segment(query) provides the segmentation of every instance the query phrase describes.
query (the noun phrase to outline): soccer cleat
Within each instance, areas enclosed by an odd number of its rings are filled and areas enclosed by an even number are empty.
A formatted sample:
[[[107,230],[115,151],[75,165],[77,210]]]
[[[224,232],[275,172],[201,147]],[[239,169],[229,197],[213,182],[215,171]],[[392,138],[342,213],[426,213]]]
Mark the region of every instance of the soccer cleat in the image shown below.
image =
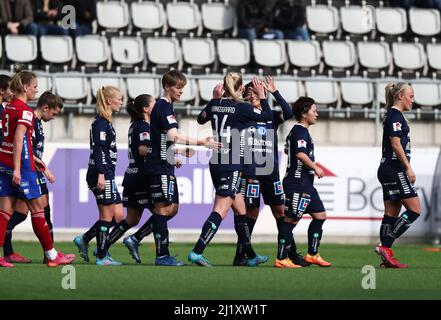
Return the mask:
[[[65,265],[69,264],[74,261],[75,257],[75,255],[67,255],[61,252],[59,252],[58,251],[57,256],[55,259],[51,260],[48,259],[47,264],[48,267],[55,267],[61,265]]]
[[[96,257],[97,257],[98,253],[98,249],[96,247],[93,252],[93,256]],[[109,251],[107,251],[106,254],[106,256],[112,257]]]
[[[89,262],[88,251],[88,244],[83,240],[82,236],[76,236],[73,241],[74,243],[77,247],[79,251],[80,255],[84,260],[84,261]]]
[[[16,253],[12,253],[11,255],[3,257],[6,262],[13,263],[30,263],[33,261],[30,259],[25,257],[20,255],[21,254]]]
[[[210,267],[212,266],[208,261],[202,254],[198,254],[193,251],[191,251],[188,255],[188,261],[190,261],[190,262],[201,266]]]
[[[179,261],[173,256],[165,256],[161,257],[157,257],[155,260],[155,265],[162,266],[185,266],[185,263],[181,261]]]
[[[249,260],[245,257],[235,257],[233,261],[233,266],[247,266],[247,260]]]
[[[261,255],[257,255],[253,258],[251,258],[247,259],[247,266],[250,267],[256,267],[260,264],[262,264],[268,261],[268,257],[266,256]]]
[[[283,259],[276,259],[274,265],[277,268],[301,268],[302,266],[293,263],[290,258],[287,258]]]
[[[375,252],[379,255],[380,255],[384,265],[384,267],[391,268],[408,268],[408,264],[403,264],[396,260],[393,256],[393,252],[391,248],[385,247],[381,245],[379,245],[375,248]]]
[[[141,263],[141,261],[139,253],[139,249],[138,249],[140,245],[136,238],[132,236],[130,236],[123,239],[123,243],[127,248],[128,249],[130,254],[134,260],[138,263]]]
[[[122,263],[113,259],[112,257],[108,256],[105,257],[101,259],[97,258],[96,261],[96,265],[103,266],[118,266],[122,265]]]
[[[329,267],[332,265],[331,263],[326,261],[321,257],[319,253],[318,253],[315,255],[306,254],[306,255],[304,258],[305,261],[312,264],[315,264],[321,267]]]
[[[0,257],[0,267],[9,268],[15,267],[14,266],[14,265],[8,262],[3,258],[5,257]]]
[[[303,256],[296,252],[293,256],[290,257],[291,260],[294,264],[299,265],[303,267],[307,267],[311,265],[311,263],[304,260]]]

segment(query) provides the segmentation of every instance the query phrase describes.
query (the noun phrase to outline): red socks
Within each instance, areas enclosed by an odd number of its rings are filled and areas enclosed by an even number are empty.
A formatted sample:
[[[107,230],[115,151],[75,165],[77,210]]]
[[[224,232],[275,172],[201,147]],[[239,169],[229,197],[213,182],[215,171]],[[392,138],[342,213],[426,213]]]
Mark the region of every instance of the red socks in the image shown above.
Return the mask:
[[[0,247],[4,246],[3,245],[6,233],[7,227],[8,222],[12,214],[2,211],[0,211]]]
[[[45,212],[43,211],[39,211],[41,212],[37,212],[31,213],[31,217],[33,229],[42,246],[44,251],[49,251],[49,250],[53,249],[53,242],[50,233],[49,227],[46,221],[45,216]]]

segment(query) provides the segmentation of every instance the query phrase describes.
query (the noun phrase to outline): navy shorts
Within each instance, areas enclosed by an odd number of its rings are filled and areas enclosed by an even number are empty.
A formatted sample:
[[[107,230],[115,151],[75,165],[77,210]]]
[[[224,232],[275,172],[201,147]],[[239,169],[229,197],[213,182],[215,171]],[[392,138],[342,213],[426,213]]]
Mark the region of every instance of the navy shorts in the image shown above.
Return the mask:
[[[45,195],[49,194],[49,190],[48,190],[46,178],[43,173],[39,172],[37,172],[38,182],[41,190],[41,194],[44,195]]]
[[[382,186],[383,192],[383,199],[385,200],[394,201],[418,196],[414,187],[410,182],[407,176],[405,171],[386,164],[381,164],[378,170],[377,175],[378,179]]]
[[[21,171],[21,182],[20,186],[13,186],[12,183],[13,169],[7,166],[0,164],[0,197],[4,197],[11,196],[17,198],[28,200],[39,198],[41,195],[41,190],[38,181],[37,173],[35,171],[25,170]]]
[[[154,176],[149,176],[147,181],[148,185],[148,191],[150,195],[150,199],[149,200],[151,206],[158,203],[166,203],[168,204],[179,203],[179,194],[177,182],[175,175],[156,175]]]
[[[262,195],[264,200],[264,204],[271,206],[284,205],[284,195],[282,183],[279,178],[279,174],[272,174],[274,175],[255,177],[243,177],[241,180],[241,192],[244,197],[247,208],[253,208],[260,207],[260,195]]]
[[[309,183],[301,183],[299,184],[292,184],[288,187],[284,185],[284,188],[290,191],[285,191],[285,216],[296,219],[296,220],[300,220],[303,214],[312,214],[326,211],[322,202],[315,187]]]
[[[97,181],[97,177],[93,178],[88,177],[87,181],[89,188],[93,193],[96,199],[97,205],[105,205],[118,204],[122,202],[120,195],[117,189],[116,183],[114,179],[105,180],[105,189],[101,191],[96,190]]]
[[[241,172],[237,170],[231,171],[221,171],[214,167],[210,165],[210,172],[213,184],[215,189],[216,195],[227,197],[231,197],[234,201],[236,195],[240,190],[241,177]]]
[[[136,208],[140,209],[149,208],[150,200],[150,195],[148,190],[148,186],[147,179],[144,175],[140,174],[128,174],[126,173],[124,177],[123,184],[124,189],[122,202],[124,207],[129,208]]]

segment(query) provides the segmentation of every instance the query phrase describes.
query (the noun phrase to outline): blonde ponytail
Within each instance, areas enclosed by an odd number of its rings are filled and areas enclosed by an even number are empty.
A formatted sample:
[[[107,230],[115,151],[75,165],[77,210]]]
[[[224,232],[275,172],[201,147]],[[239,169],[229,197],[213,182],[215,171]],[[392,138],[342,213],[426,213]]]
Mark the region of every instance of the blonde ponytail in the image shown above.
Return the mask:
[[[110,122],[112,122],[112,111],[108,103],[107,104],[107,99],[111,99],[115,94],[119,92],[119,88],[112,86],[103,86],[97,90],[96,99],[97,97],[96,109],[98,114],[109,121]]]
[[[385,88],[386,109],[389,110],[395,103],[398,97],[398,94],[405,89],[410,87],[412,86],[408,83],[403,82],[399,82],[395,84],[393,83],[388,83]]]
[[[37,77],[35,73],[28,71],[20,71],[16,70],[18,71],[13,77],[11,80],[11,90],[15,96],[16,95],[21,94],[25,92],[24,85],[30,85],[33,79],[36,79]]]
[[[234,101],[238,102],[241,101],[241,97],[240,93],[236,92],[239,90],[243,83],[241,74],[236,72],[228,72],[224,78],[224,83],[223,85],[225,93],[223,94],[227,97],[231,97]]]

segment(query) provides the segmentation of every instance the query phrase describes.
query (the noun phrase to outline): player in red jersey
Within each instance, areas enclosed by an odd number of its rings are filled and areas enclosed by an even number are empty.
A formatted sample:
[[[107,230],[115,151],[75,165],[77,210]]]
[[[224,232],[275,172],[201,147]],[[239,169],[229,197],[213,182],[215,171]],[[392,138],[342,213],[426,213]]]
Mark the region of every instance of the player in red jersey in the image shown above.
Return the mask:
[[[11,82],[11,90],[15,94],[10,103],[6,106],[1,119],[4,138],[1,145],[0,153],[0,247],[3,246],[7,225],[15,206],[17,199],[24,199],[30,208],[33,229],[39,240],[48,259],[47,266],[52,267],[71,263],[75,257],[58,252],[54,249],[52,239],[45,218],[44,207],[40,201],[41,193],[36,170],[44,171],[45,167],[43,161],[34,160],[32,148],[32,138],[34,115],[33,111],[26,103],[34,99],[38,91],[38,84],[36,75],[28,71],[20,71],[13,78]],[[0,267],[13,267],[14,265],[5,261],[3,257],[0,257]]]

